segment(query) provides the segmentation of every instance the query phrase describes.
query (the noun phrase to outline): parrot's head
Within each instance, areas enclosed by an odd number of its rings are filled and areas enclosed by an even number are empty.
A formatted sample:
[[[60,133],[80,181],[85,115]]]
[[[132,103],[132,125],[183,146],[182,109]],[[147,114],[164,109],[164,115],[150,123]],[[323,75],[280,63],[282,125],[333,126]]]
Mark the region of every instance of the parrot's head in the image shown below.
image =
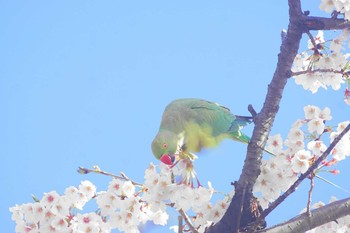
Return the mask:
[[[160,160],[162,162],[168,165],[172,165],[175,161],[175,154],[178,148],[178,136],[172,132],[167,130],[160,130],[155,138],[152,143],[152,151],[156,158]]]

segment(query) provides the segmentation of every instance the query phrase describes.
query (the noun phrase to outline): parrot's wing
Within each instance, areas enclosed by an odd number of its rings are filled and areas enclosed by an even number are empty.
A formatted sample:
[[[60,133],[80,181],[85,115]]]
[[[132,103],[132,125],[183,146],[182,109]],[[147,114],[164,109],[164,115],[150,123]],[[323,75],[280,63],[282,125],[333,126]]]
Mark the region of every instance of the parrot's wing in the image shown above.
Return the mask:
[[[216,110],[220,109],[221,111],[225,111],[229,113],[230,113],[230,109],[217,103],[205,100],[201,100],[199,99],[197,100],[193,100],[191,106],[192,109],[201,109]]]
[[[212,127],[213,133],[213,137],[220,134],[227,133],[232,128],[237,128],[238,131],[240,129],[235,126],[239,123],[234,123],[237,117],[231,113],[228,108],[222,106],[216,103],[208,101],[202,100],[193,101],[190,107],[192,111],[192,116],[196,122],[200,125],[208,125]]]
[[[160,128],[168,130],[178,134],[185,130],[189,123],[195,123],[195,127],[199,127],[207,130],[209,129],[214,137],[223,134],[237,135],[238,138],[240,134],[240,129],[251,122],[251,117],[236,116],[230,112],[228,108],[213,102],[199,99],[189,98],[187,99],[179,99],[174,101],[167,106],[163,114],[162,120]]]
[[[202,100],[204,101],[195,101],[191,107],[194,111],[198,111],[198,120],[213,126],[213,136],[221,134],[228,134],[234,140],[245,143],[249,143],[250,137],[240,132],[241,129],[248,124],[252,123],[252,117],[244,116],[240,116],[232,114],[228,108],[213,102]]]
[[[199,111],[206,110],[221,112],[224,112],[230,114],[230,109],[221,105],[217,103],[205,100],[201,100],[200,99],[196,100],[193,100],[191,104],[190,103],[190,108],[196,110],[201,110]]]

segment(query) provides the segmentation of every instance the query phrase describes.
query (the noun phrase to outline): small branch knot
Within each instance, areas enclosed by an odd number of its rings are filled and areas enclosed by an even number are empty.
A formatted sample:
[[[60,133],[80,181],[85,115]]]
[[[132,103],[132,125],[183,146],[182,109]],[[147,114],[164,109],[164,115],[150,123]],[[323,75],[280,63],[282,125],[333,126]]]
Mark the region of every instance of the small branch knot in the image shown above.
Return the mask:
[[[250,103],[248,106],[248,110],[251,114],[253,118],[254,119],[257,115],[257,113],[254,108]]]

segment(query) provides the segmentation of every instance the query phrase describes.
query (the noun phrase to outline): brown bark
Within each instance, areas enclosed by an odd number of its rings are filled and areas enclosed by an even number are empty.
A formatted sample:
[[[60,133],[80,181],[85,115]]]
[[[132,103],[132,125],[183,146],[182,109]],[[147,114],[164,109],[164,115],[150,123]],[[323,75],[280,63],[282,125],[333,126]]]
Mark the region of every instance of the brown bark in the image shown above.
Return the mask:
[[[312,211],[311,212],[311,216],[309,216],[305,213],[297,216],[293,218],[286,222],[258,232],[259,233],[301,233],[307,231],[324,224],[335,220],[350,214],[350,198],[336,201]]]

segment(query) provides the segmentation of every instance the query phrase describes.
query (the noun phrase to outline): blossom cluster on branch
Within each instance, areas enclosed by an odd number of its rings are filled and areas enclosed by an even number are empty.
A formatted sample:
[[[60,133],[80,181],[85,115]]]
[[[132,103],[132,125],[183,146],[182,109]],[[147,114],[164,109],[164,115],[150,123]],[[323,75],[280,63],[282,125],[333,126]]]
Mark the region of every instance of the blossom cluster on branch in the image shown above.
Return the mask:
[[[295,57],[292,70],[296,84],[303,86],[304,89],[316,93],[320,87],[326,89],[330,86],[335,90],[340,90],[341,84],[345,83],[346,85],[344,93],[344,101],[350,105],[350,97],[349,84],[350,80],[349,76],[350,72],[349,59],[350,54],[343,54],[344,44],[349,40],[350,30],[343,30],[341,34],[336,38],[325,42],[323,30],[318,32],[317,36],[313,37],[309,34],[310,38],[308,42],[308,50],[301,52]]]
[[[346,20],[350,20],[350,1],[348,0],[321,0],[320,9],[328,13],[338,12],[342,14],[344,14],[344,17]]]
[[[110,228],[102,219],[101,217],[95,213],[79,214],[76,210],[82,210],[86,203],[90,201],[95,196],[96,188],[90,181],[82,181],[78,188],[72,186],[67,188],[63,195],[59,195],[55,190],[45,194],[39,201],[37,198],[33,198],[36,202],[13,206],[10,210],[12,213],[12,218],[16,223],[16,232],[26,233],[53,232],[104,232],[109,232]]]
[[[267,208],[270,203],[275,200],[293,184],[300,174],[304,173],[312,164],[327,148],[326,144],[332,142],[336,136],[340,134],[349,123],[349,121],[339,123],[336,127],[326,126],[326,122],[332,119],[329,107],[322,110],[318,106],[309,105],[304,108],[305,118],[297,120],[292,126],[285,141],[280,134],[270,136],[267,142],[267,149],[275,155],[268,159],[262,161],[261,172],[254,187],[254,192],[261,193],[260,202],[263,208]],[[333,149],[328,157],[314,172],[315,175],[326,171],[335,174],[339,174],[338,170],[328,168],[350,155],[350,133],[347,133]]]
[[[16,206],[11,208],[12,218],[16,223],[16,232],[25,233],[53,232],[68,233],[108,233],[113,229],[117,229],[123,232],[134,233],[140,232],[138,227],[148,221],[158,225],[165,225],[168,220],[167,208],[173,207],[186,219],[188,226],[195,228],[197,232],[204,232],[205,228],[220,220],[226,210],[230,200],[234,193],[227,195],[213,203],[211,202],[214,190],[208,182],[208,188],[201,186],[196,188],[184,183],[174,183],[173,175],[177,168],[172,169],[162,164],[158,166],[152,164],[146,169],[144,185],[134,185],[133,181],[113,178],[106,191],[96,192],[96,187],[89,181],[83,181],[79,187],[68,187],[62,196],[55,191],[47,193],[39,200],[35,198],[35,202]],[[95,199],[98,207],[95,213],[79,213],[88,201]],[[176,232],[179,226],[170,227]]]

